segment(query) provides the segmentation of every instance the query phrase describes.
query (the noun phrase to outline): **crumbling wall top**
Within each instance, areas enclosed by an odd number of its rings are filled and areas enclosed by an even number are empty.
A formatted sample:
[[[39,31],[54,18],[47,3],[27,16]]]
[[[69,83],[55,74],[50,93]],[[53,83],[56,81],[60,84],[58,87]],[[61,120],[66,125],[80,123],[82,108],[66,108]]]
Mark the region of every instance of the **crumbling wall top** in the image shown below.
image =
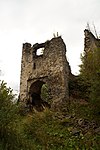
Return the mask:
[[[100,39],[96,38],[91,31],[90,31],[86,29],[84,31],[85,36],[84,43],[84,51],[87,52],[94,49],[95,48],[100,47]]]

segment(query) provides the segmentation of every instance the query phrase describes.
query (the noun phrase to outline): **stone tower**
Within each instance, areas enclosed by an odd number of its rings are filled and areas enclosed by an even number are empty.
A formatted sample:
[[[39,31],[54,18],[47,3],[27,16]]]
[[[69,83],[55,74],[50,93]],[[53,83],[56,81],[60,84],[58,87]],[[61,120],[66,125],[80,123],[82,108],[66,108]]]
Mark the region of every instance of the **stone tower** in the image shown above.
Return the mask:
[[[43,85],[43,84],[47,84],[49,89],[49,97],[51,100],[51,104],[50,102],[51,108],[60,108],[61,105],[63,105],[63,103],[67,103],[69,95],[68,89],[69,71],[70,69],[69,64],[66,58],[66,47],[61,37],[55,37],[57,38],[53,38],[49,41],[47,41],[44,43],[39,44],[37,43],[32,46],[30,45],[32,44],[28,43],[23,44],[22,53],[21,71],[20,84],[20,101],[25,103],[28,101],[32,100],[34,105],[38,103],[33,101],[37,101],[40,103],[38,104],[39,106],[42,101],[41,100],[41,89]],[[37,53],[37,52],[41,47],[43,50],[43,54],[42,54],[38,56]]]

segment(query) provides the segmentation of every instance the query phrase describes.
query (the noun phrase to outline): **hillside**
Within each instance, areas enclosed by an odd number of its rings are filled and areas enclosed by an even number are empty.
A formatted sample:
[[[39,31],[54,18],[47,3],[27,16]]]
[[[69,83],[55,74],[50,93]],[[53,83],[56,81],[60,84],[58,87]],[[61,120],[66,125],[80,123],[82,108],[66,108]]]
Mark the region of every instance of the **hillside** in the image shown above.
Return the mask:
[[[41,63],[43,69],[39,70],[39,62],[35,62],[38,63],[37,72],[35,67],[33,71],[35,74],[35,79],[33,74],[29,72],[28,80],[25,80],[27,74],[25,69],[23,72],[22,79],[23,83],[22,90],[22,95],[23,101],[19,98],[15,104],[14,102],[15,96],[12,89],[7,87],[6,83],[4,81],[0,82],[0,150],[99,150],[100,148],[100,39],[96,39],[90,31],[85,30],[85,42],[84,53],[81,57],[82,63],[80,66],[80,73],[77,77],[71,73],[70,67],[65,57],[65,46],[60,36],[56,38],[51,40],[48,46],[48,42],[42,44],[47,46],[51,48],[52,52],[56,52],[57,47],[59,50],[59,57],[54,66],[51,65],[49,70],[47,66],[45,72],[48,75],[51,68],[52,68],[50,79],[48,76],[37,76],[42,74],[44,68]],[[40,63],[43,59],[44,63],[49,59],[45,61],[45,55],[39,57]],[[52,41],[58,41],[54,46],[53,51],[52,48]],[[51,95],[46,83],[50,83],[47,85],[51,85]],[[34,49],[29,45],[28,53]],[[55,58],[54,54],[53,57],[52,62],[57,59],[57,54]],[[59,48],[59,42],[63,43],[61,48]],[[30,64],[30,59],[24,62]],[[42,45],[38,44],[33,47],[40,46]],[[62,53],[62,46],[64,49],[64,53]],[[26,68],[22,64],[22,68]],[[35,54],[35,61],[37,58]],[[28,68],[26,64],[27,70],[28,72]],[[61,68],[59,70],[59,64]],[[59,78],[56,78],[58,74]],[[25,54],[25,59],[27,58]],[[56,66],[57,68],[57,73],[56,70]]]

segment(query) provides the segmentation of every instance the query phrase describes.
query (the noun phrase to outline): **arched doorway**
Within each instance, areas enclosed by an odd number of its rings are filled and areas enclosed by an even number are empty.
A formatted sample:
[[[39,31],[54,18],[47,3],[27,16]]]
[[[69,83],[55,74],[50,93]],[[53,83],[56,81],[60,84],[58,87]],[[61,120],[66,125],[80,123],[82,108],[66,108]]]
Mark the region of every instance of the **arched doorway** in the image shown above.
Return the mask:
[[[44,81],[37,80],[36,82],[35,80],[35,82],[31,84],[29,91],[29,95],[31,103],[31,105],[37,109],[38,111],[42,111],[45,107],[50,107],[50,106],[47,101],[47,96],[46,98],[47,90],[46,92],[44,91],[42,87],[45,87],[42,85],[46,85]],[[43,95],[44,93],[42,92],[45,92],[45,94],[44,98]]]

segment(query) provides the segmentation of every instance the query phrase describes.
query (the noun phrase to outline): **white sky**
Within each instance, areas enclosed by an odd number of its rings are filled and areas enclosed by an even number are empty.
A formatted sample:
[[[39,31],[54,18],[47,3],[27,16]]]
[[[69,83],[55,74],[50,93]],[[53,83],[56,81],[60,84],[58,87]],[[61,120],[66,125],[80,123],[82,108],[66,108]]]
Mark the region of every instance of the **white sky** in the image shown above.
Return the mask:
[[[19,86],[20,76],[21,60],[22,44],[26,42],[28,42],[32,44],[43,42],[52,38],[54,33],[58,32],[62,37],[63,38],[66,45],[67,51],[67,57],[69,62],[71,66],[72,72],[77,75],[79,69],[78,66],[80,63],[80,53],[83,51],[84,47],[84,30],[86,27],[87,21],[91,26],[94,23],[96,27],[97,32],[100,33],[100,0],[0,0],[0,68],[2,71],[0,78],[2,80],[4,79],[8,84],[11,87],[15,90],[18,90]]]

